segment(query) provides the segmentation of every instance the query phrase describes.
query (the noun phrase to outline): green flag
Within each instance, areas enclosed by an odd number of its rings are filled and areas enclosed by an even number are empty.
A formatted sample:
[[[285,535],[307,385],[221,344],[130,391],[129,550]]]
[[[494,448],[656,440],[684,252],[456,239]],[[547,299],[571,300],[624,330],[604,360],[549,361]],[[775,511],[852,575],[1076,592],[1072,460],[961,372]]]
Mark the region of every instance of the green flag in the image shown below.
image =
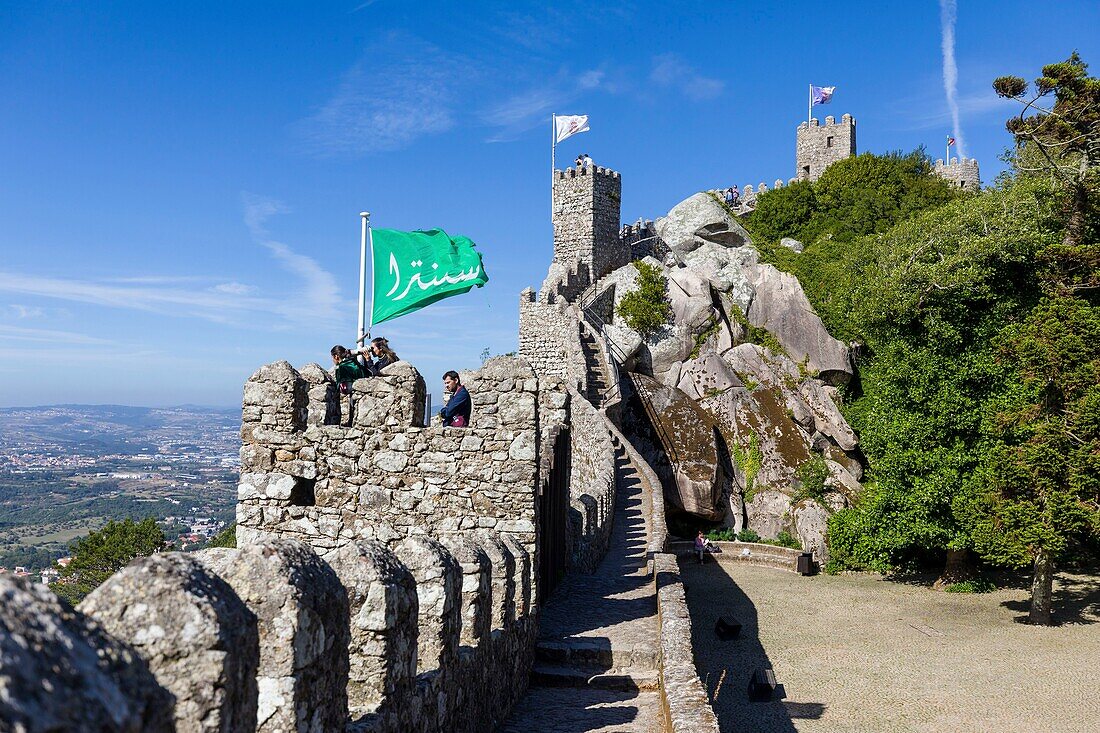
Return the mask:
[[[488,280],[480,254],[471,240],[461,236],[451,237],[439,229],[409,232],[387,229],[373,229],[372,233],[373,249],[373,291],[372,324],[377,324],[415,311],[441,299],[467,292],[475,285],[481,288]]]

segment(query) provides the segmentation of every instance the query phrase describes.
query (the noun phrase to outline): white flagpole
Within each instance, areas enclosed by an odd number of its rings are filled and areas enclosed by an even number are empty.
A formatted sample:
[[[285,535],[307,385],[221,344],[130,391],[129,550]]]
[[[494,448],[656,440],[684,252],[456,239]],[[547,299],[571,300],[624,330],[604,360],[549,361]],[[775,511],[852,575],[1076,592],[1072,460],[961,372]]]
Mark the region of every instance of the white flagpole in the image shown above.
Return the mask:
[[[552,170],[551,193],[551,215],[553,220],[554,208],[553,177],[556,169],[556,114],[552,113]]]
[[[950,142],[947,143],[946,150],[946,156],[944,160],[945,164],[950,165]],[[947,139],[950,141],[950,138]]]
[[[366,301],[365,297],[367,245],[369,233],[369,212],[361,212],[362,225],[361,248],[361,256],[359,281],[358,337],[356,343],[361,347],[369,331],[369,326],[365,327],[366,317]],[[373,263],[373,245],[371,241],[371,254]],[[371,311],[373,311],[373,287],[371,297],[372,302]]]
[[[807,123],[809,127],[812,119],[813,93],[813,85],[810,83],[808,93],[808,112]]]

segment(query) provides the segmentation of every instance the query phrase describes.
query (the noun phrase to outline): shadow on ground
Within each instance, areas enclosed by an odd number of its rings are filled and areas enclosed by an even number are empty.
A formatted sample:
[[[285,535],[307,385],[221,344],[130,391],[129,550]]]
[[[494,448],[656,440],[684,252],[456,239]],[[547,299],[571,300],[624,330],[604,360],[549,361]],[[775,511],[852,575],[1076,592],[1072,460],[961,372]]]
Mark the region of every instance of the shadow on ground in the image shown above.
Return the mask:
[[[692,621],[692,642],[696,666],[724,733],[792,733],[797,730],[793,721],[799,719],[818,719],[825,713],[825,705],[816,702],[787,700],[781,671],[776,672],[777,690],[770,702],[750,702],[748,695],[748,686],[754,670],[773,667],[759,637],[759,620],[755,605],[728,575],[714,561],[698,565],[689,553],[679,559]],[[713,629],[719,616],[732,617],[743,625],[739,637],[728,641],[720,640]]]
[[[1100,577],[1095,576],[1059,574],[1055,578],[1054,590],[1052,596],[1052,621],[1056,626],[1094,624],[1100,622]],[[1028,623],[1030,607],[1030,598],[1008,600],[1001,603],[1002,607],[1018,613],[1014,620],[1019,623]],[[1030,578],[1027,578],[1024,588],[1030,588]]]

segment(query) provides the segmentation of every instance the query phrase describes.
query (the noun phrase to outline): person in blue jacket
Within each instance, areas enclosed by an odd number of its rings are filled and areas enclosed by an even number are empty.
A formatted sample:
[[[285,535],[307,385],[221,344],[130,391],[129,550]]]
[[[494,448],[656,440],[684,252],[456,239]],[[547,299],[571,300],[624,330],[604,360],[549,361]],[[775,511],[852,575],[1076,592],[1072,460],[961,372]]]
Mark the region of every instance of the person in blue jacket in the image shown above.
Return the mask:
[[[443,376],[445,390],[452,393],[452,397],[439,413],[445,426],[454,427],[468,427],[470,422],[471,406],[471,401],[469,393],[465,386],[461,384],[459,374],[453,370],[449,370]]]

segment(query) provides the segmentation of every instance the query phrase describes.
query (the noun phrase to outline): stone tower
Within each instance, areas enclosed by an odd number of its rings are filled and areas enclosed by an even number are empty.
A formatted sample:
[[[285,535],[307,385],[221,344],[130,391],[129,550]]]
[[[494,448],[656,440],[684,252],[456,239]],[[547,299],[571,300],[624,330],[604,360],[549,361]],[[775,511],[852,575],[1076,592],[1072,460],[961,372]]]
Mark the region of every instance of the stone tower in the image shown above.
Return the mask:
[[[628,254],[619,237],[621,193],[621,178],[619,173],[603,167],[579,167],[553,171],[552,189],[553,193],[554,261],[571,269],[586,270],[589,278],[593,281],[627,263]]]
[[[838,124],[833,116],[826,116],[824,125],[819,125],[817,118],[800,123],[797,129],[796,144],[796,178],[801,181],[813,181],[818,179],[827,166],[835,162],[857,154],[855,121],[850,114],[844,114]]]
[[[979,191],[981,186],[978,163],[974,158],[963,158],[951,157],[949,163],[945,164],[943,159],[938,159],[934,166],[934,173],[949,181],[953,185],[966,190]]]

